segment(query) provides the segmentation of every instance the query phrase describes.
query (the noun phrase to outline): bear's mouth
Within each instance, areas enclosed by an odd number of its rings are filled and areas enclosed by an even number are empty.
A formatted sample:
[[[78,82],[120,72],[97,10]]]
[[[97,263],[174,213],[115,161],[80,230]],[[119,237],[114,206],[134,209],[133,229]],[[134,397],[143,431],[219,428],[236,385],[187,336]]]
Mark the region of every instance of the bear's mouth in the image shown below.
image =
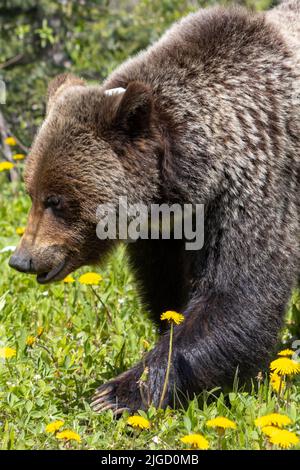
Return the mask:
[[[61,276],[63,270],[66,264],[66,260],[64,260],[58,265],[50,271],[49,272],[41,273],[37,275],[37,280],[39,284],[46,284],[52,282],[56,280],[62,280],[60,279],[66,276]]]

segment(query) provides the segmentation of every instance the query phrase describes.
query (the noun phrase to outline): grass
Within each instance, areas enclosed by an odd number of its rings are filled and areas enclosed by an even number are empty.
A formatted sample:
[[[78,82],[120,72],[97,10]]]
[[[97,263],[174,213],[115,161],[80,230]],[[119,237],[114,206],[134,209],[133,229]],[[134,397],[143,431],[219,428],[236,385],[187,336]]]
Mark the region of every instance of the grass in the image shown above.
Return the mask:
[[[106,311],[87,285],[61,283],[44,287],[37,285],[35,278],[12,271],[7,264],[10,252],[0,253],[1,274],[0,279],[0,347],[7,346],[16,349],[16,356],[10,359],[0,359],[0,449],[49,449],[64,448],[87,449],[183,449],[187,447],[179,439],[190,432],[200,433],[206,437],[212,449],[218,448],[220,440],[217,432],[204,426],[207,420],[219,415],[225,416],[237,423],[237,430],[227,430],[220,445],[226,449],[262,449],[270,447],[253,421],[258,416],[275,411],[287,414],[294,422],[287,428],[300,434],[300,395],[299,378],[292,381],[289,400],[278,400],[276,394],[270,389],[267,378],[260,381],[254,380],[252,393],[242,392],[236,385],[231,393],[214,397],[214,392],[204,394],[204,403],[195,398],[186,410],[168,410],[164,412],[151,408],[146,416],[151,422],[151,429],[142,431],[132,430],[126,423],[128,414],[115,421],[110,411],[97,416],[89,407],[89,400],[97,384],[103,383],[134,364],[145,351],[145,340],[153,347],[156,340],[156,332],[139,301],[132,277],[128,269],[124,249],[119,249],[110,259],[106,266],[98,270],[104,278],[97,290],[112,314],[112,324],[108,322]],[[22,185],[14,186],[6,182],[5,174],[0,174],[0,249],[17,243],[16,227],[25,225],[29,202]],[[64,429],[71,429],[80,435],[81,443],[58,441],[55,436],[45,432],[46,424],[59,418],[65,422]],[[299,296],[296,292],[288,314],[289,329],[285,330],[283,338],[287,347],[296,327],[295,318],[300,316]],[[30,347],[26,343],[28,336],[37,337],[37,327],[43,327],[43,332]],[[76,279],[88,269],[84,269],[74,275]]]

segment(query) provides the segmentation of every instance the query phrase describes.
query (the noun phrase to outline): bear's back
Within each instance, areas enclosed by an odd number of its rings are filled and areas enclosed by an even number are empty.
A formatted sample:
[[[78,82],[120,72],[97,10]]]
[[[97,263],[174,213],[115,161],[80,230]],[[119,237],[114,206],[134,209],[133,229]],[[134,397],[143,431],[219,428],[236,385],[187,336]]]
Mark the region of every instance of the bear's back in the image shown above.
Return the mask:
[[[176,108],[176,117],[187,123],[187,113],[193,113],[193,121],[203,120],[206,107],[210,116],[214,108],[219,111],[220,105],[224,110],[229,103],[234,109],[237,102],[237,94],[245,98],[241,103],[242,108],[246,105],[246,95],[252,103],[248,105],[257,106],[255,99],[273,95],[280,103],[281,115],[288,114],[291,107],[295,108],[295,96],[299,95],[300,84],[299,61],[296,54],[298,42],[300,0],[289,0],[270,12],[264,13],[253,13],[239,7],[228,8],[216,7],[201,9],[177,22],[153,45],[126,61],[113,72],[104,84],[104,88],[127,87],[129,82],[138,81],[149,85],[161,108],[167,110]],[[288,11],[281,22],[283,26],[279,29],[279,19],[282,15],[281,11]],[[283,30],[289,31],[290,18],[293,18],[293,26],[290,32],[285,34]]]
[[[274,25],[283,35],[290,46],[297,55],[300,62],[300,0],[285,0],[277,7],[273,9],[266,13],[267,21]]]
[[[256,202],[266,207],[280,205],[287,187],[290,187],[289,198],[294,211],[297,205],[300,146],[299,131],[300,101],[300,74],[294,47],[288,37],[283,34],[266,13],[252,13],[240,7],[227,9],[216,7],[202,10],[188,16],[170,28],[160,40],[116,69],[104,84],[104,88],[125,87],[132,81],[139,81],[150,86],[156,106],[171,136],[170,153],[181,181],[188,181],[189,191],[180,185],[187,201],[202,202],[212,199],[223,188],[224,192],[229,191],[233,196],[231,202],[254,195]],[[297,0],[294,14],[298,15],[299,0]],[[266,198],[266,186],[270,197]],[[226,187],[228,179],[232,182]]]
[[[246,76],[252,80],[266,82],[268,75],[271,81],[276,80],[284,73],[296,67],[294,56],[295,47],[300,29],[298,22],[300,0],[294,0],[286,2],[295,6],[295,10],[288,9],[285,22],[286,26],[279,28],[276,21],[281,15],[280,10],[285,8],[285,4],[271,12],[255,14],[239,7],[227,8],[215,7],[201,10],[189,15],[173,25],[157,42],[124,63],[114,71],[104,84],[104,88],[125,87],[132,81],[140,81],[150,85],[154,93],[159,95],[160,99],[167,97],[176,103],[191,102],[192,95],[200,97],[205,89],[209,92],[212,83],[222,84],[229,81],[243,87]],[[290,17],[295,17],[292,32],[284,34],[283,29],[289,30]],[[284,80],[286,88],[290,88],[289,80],[294,80],[291,75]],[[250,79],[247,86],[251,86]]]

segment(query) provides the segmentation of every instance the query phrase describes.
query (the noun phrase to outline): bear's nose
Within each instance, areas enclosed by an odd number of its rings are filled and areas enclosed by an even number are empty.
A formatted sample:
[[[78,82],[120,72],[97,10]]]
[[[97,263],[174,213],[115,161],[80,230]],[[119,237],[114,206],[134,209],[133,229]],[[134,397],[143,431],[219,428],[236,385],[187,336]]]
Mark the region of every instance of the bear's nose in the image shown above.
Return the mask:
[[[27,252],[18,252],[14,254],[10,258],[9,262],[9,266],[18,271],[25,273],[34,273],[33,265],[32,260],[30,256]]]

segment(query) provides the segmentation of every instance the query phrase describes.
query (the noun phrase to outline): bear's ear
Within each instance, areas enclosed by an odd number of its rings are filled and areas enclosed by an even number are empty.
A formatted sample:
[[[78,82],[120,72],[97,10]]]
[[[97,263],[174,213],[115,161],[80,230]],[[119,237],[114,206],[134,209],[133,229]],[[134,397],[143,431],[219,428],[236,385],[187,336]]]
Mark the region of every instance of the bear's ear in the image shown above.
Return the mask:
[[[118,88],[105,91],[107,105],[110,106],[110,116],[111,124],[115,126],[127,135],[131,137],[136,137],[144,133],[149,129],[153,105],[152,93],[148,86],[139,82],[131,82],[126,89]]]
[[[53,79],[49,82],[47,93],[47,111],[49,110],[56,97],[65,89],[70,86],[85,86],[85,81],[80,78],[72,74],[68,73],[64,73],[58,75]]]

